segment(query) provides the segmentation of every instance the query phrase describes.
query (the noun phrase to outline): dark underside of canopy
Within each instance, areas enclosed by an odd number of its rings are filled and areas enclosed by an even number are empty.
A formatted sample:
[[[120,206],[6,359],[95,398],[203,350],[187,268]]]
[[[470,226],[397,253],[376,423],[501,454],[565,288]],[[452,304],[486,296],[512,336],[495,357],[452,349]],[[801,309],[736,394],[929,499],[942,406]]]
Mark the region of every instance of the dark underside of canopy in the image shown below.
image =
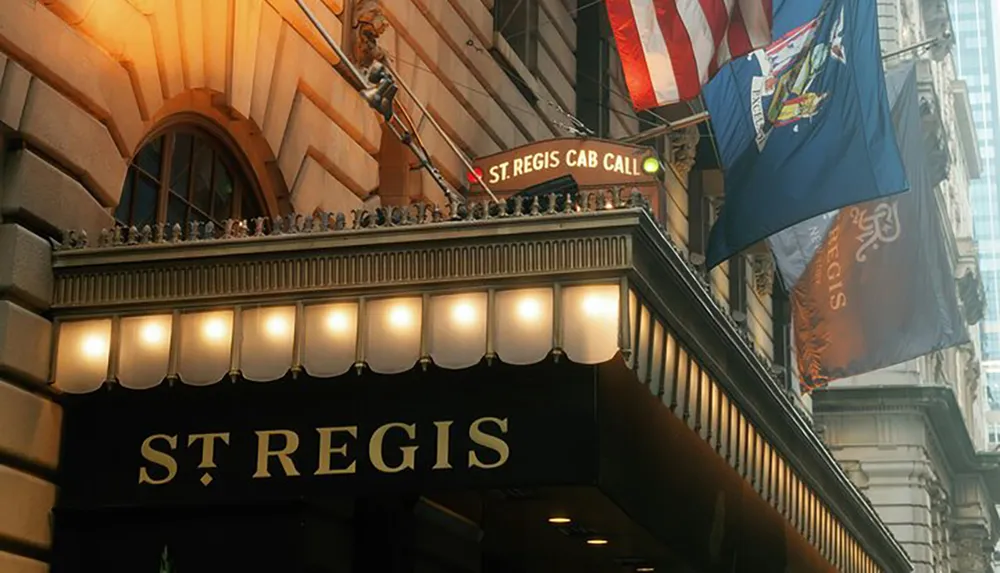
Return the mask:
[[[661,571],[754,571],[811,572],[831,570],[799,533],[749,486],[714,449],[660,403],[618,358],[595,367],[552,361],[532,366],[482,365],[462,371],[417,368],[400,375],[350,374],[328,381],[302,376],[265,384],[228,380],[207,388],[165,384],[144,392],[120,388],[67,398],[60,499],[56,513],[54,573],[165,571],[193,573],[223,571],[623,571],[646,563]],[[259,470],[260,431],[288,430],[299,436],[292,477],[275,457],[267,462],[269,477],[253,477]],[[167,477],[167,470],[140,455],[142,441],[155,435],[176,436],[176,475],[166,484],[139,483],[140,466],[153,481]],[[355,428],[336,433],[348,447],[332,467],[344,468],[354,460],[354,473],[320,475],[320,428]],[[510,451],[504,465],[494,468],[469,467],[472,456],[486,466],[501,460],[496,450],[476,443],[468,429],[485,418],[507,421],[505,434],[488,421],[479,425],[488,434],[501,436]],[[191,442],[190,434],[228,433],[228,444],[216,439],[213,467],[202,467],[204,438]],[[384,458],[373,463],[372,438],[381,426],[413,423],[414,439],[395,426],[377,445]],[[377,469],[401,465],[407,445],[416,445],[413,468],[391,473]],[[439,426],[451,421],[443,469]],[[548,524],[551,516],[570,516],[570,525]],[[607,538],[607,546],[587,545],[587,538]],[[152,442],[156,450],[169,450],[163,439]],[[275,440],[272,451],[287,444]]]

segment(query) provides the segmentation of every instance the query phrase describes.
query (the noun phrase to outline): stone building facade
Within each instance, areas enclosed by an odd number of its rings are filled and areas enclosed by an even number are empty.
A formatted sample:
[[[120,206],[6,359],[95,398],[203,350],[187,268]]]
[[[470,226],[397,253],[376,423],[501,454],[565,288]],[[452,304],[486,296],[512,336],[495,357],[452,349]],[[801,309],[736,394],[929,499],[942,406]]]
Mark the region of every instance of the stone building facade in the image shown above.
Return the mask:
[[[918,80],[929,154],[928,163],[937,185],[939,205],[949,224],[951,260],[957,278],[965,277],[963,305],[972,339],[968,344],[939,352],[874,373],[837,382],[814,396],[815,420],[832,452],[870,499],[899,542],[907,549],[916,571],[992,571],[992,553],[1000,531],[994,506],[999,492],[995,455],[987,452],[987,398],[979,361],[979,322],[982,318],[982,290],[969,201],[969,181],[979,176],[980,167],[970,106],[964,83],[957,79],[951,48],[951,20],[946,1],[879,0],[880,30],[884,53],[890,54],[939,36],[949,39],[936,47],[886,59],[887,68],[903,58],[919,57]]]
[[[46,384],[51,374],[52,246],[65,228],[84,229],[93,239],[109,226],[213,218],[350,210],[358,207],[444,201],[440,190],[360,98],[337,59],[292,0],[3,0],[0,10],[0,239],[2,256],[0,294],[0,572],[34,573],[46,570],[52,536],[50,511],[56,499],[62,411],[57,397]],[[663,119],[633,114],[601,4],[572,0],[384,0],[309,0],[308,5],[348,53],[364,53],[362,31],[371,31],[389,63],[462,150],[472,158],[540,139],[565,136],[573,113],[597,135],[618,138],[661,123]],[[763,356],[773,353],[770,277],[762,273],[764,288],[754,288],[752,262],[730,281],[725,267],[714,274],[715,296],[728,306],[731,285],[745,324]],[[664,208],[671,234],[683,246],[688,245],[690,209],[686,179],[693,162],[698,130],[692,128],[656,143],[676,168],[668,180],[669,200]],[[161,162],[185,145],[212,150],[227,176],[210,175],[198,184],[230,196],[193,206],[175,184],[186,168]],[[464,184],[466,168],[406,96],[398,100],[412,117],[435,165],[456,189]],[[690,111],[666,110],[676,118]],[[719,185],[718,174],[705,179]]]
[[[62,398],[52,386],[55,325],[66,308],[54,308],[53,246],[64,241],[62,229],[81,229],[95,242],[105,228],[215,221],[354,210],[359,208],[445,202],[444,194],[358,94],[343,66],[293,0],[0,0],[0,455],[0,572],[41,573],[52,560],[52,509],[58,498]],[[576,118],[597,137],[621,138],[697,111],[687,104],[638,116],[632,111],[601,4],[581,0],[310,0],[306,2],[335,39],[360,60],[381,55],[464,154],[475,158],[534,141],[569,135]],[[805,535],[843,570],[902,570],[906,559],[857,492],[865,491],[917,565],[949,563],[962,573],[976,571],[971,543],[994,538],[993,512],[980,508],[990,492],[969,459],[950,459],[951,446],[914,445],[913,451],[935,452],[920,464],[887,468],[891,480],[918,480],[919,486],[903,488],[916,500],[889,511],[877,486],[878,472],[858,453],[830,410],[818,409],[818,419],[844,470],[831,467],[809,473],[834,510],[821,520],[828,534],[839,521],[873,557],[864,557],[840,536]],[[767,255],[756,249],[699,278],[708,298],[728,318],[722,323],[767,370],[766,402],[788,415],[799,444],[819,444],[807,424],[813,400],[798,394],[791,354],[787,305]],[[694,126],[651,141],[670,168],[663,179],[664,199],[655,212],[677,249],[696,268],[722,188],[719,170],[698,164],[699,130]],[[976,268],[962,192],[969,162],[961,135],[950,126],[961,124],[962,107],[946,60],[931,62],[928,91],[942,102],[940,122],[951,152],[941,197],[956,227],[956,264]],[[920,363],[945,374],[940,385],[966,413],[960,424],[964,432],[980,423],[972,413],[980,402],[973,358],[953,351]],[[436,167],[454,188],[463,188],[467,167],[408,96],[397,96]],[[931,414],[907,412],[886,422],[889,441]],[[822,468],[827,453],[817,450],[811,459]],[[795,515],[795,495],[780,510]],[[938,440],[934,433],[918,433],[921,439]],[[796,521],[804,531],[816,523]]]

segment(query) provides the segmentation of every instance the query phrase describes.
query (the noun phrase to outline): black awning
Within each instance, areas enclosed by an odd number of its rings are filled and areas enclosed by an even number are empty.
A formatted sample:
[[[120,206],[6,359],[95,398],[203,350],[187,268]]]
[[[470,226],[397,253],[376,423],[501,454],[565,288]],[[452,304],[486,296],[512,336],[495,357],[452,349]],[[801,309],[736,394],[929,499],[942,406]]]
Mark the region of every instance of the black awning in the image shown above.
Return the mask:
[[[56,520],[58,538],[115,539],[117,529],[134,536],[134,528],[162,531],[164,520],[222,522],[255,506],[264,521],[274,503],[328,504],[351,499],[503,491],[589,492],[587,499],[608,500],[591,525],[601,528],[623,519],[636,529],[701,570],[822,571],[828,566],[808,543],[717,453],[717,449],[664,407],[618,358],[597,367],[550,361],[532,366],[482,365],[462,371],[417,368],[402,375],[350,374],[326,381],[305,376],[269,383],[235,382],[203,387],[180,385],[137,391],[120,388],[67,399],[61,494]],[[77,561],[83,564],[90,549],[77,543]],[[580,502],[595,508],[606,502]]]

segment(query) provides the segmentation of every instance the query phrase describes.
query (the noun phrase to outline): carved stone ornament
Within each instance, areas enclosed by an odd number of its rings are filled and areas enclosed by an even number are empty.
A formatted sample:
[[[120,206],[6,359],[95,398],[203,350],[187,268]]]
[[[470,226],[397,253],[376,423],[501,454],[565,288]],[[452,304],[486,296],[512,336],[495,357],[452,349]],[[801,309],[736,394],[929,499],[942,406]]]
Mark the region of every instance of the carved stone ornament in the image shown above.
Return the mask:
[[[773,291],[775,276],[775,264],[773,258],[770,253],[765,254],[756,254],[751,256],[751,263],[753,271],[753,286],[754,290],[758,296],[763,297],[771,296]]]
[[[933,378],[935,383],[942,384],[948,384],[947,376],[945,372],[945,358],[943,350],[939,350],[930,355],[933,368]]]
[[[547,216],[569,216],[587,212],[637,208],[649,211],[649,203],[638,189],[617,187],[604,190],[589,190],[581,192],[575,197],[553,193],[528,199],[519,195],[505,200],[468,202],[451,201],[442,208],[438,205],[420,203],[407,206],[361,207],[347,213],[317,212],[310,215],[294,214],[268,219],[263,217],[250,220],[226,220],[218,227],[212,222],[191,221],[186,229],[174,223],[168,237],[163,224],[159,225],[155,233],[147,226],[142,229],[117,227],[103,230],[96,245],[90,245],[85,231],[66,230],[56,250],[63,251],[93,248],[129,248],[168,243],[184,243],[244,239],[256,239],[273,236],[339,232],[451,222],[478,222],[496,219]]]
[[[984,534],[964,533],[959,530],[953,533],[953,547],[952,556],[956,571],[963,573],[992,573],[992,568],[990,562],[992,551]]]
[[[386,54],[378,44],[378,40],[388,27],[389,23],[382,11],[377,0],[361,0],[354,9],[353,27],[355,34],[353,41],[353,59],[356,64],[363,69],[370,67],[375,62],[384,61]]]
[[[668,139],[670,144],[669,161],[674,167],[680,176],[685,177],[694,166],[696,155],[696,150],[700,135],[697,126],[690,126],[685,128],[668,132]]]
[[[965,382],[970,388],[974,395],[978,392],[981,373],[981,366],[974,344],[969,342],[957,347],[960,354],[965,358],[964,365],[964,372]]]

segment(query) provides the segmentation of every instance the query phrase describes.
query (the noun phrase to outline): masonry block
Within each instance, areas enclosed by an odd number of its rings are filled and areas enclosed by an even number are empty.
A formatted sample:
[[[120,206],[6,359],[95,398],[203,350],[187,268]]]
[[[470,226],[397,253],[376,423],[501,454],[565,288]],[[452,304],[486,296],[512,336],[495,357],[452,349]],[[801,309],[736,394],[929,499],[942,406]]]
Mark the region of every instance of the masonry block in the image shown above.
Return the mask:
[[[49,375],[52,339],[52,325],[48,320],[10,301],[0,301],[0,368],[40,384],[46,383]]]
[[[8,293],[38,309],[44,309],[50,306],[53,286],[51,263],[51,246],[48,241],[17,224],[0,224],[0,253],[4,253],[4,264],[0,266],[0,293]]]
[[[58,462],[62,408],[51,400],[16,387],[0,380],[0,452],[52,469],[56,469]]]
[[[113,226],[113,219],[108,210],[100,205],[94,197],[77,181],[29,150],[21,150],[7,155],[0,196],[0,214],[6,219],[13,219],[24,225],[41,226],[50,232],[71,229],[85,229],[92,239],[96,239],[102,228]]]
[[[56,486],[38,478],[8,467],[0,465],[0,509],[0,536],[5,537],[42,548],[48,548],[51,544],[50,512],[54,504],[56,496]]]

